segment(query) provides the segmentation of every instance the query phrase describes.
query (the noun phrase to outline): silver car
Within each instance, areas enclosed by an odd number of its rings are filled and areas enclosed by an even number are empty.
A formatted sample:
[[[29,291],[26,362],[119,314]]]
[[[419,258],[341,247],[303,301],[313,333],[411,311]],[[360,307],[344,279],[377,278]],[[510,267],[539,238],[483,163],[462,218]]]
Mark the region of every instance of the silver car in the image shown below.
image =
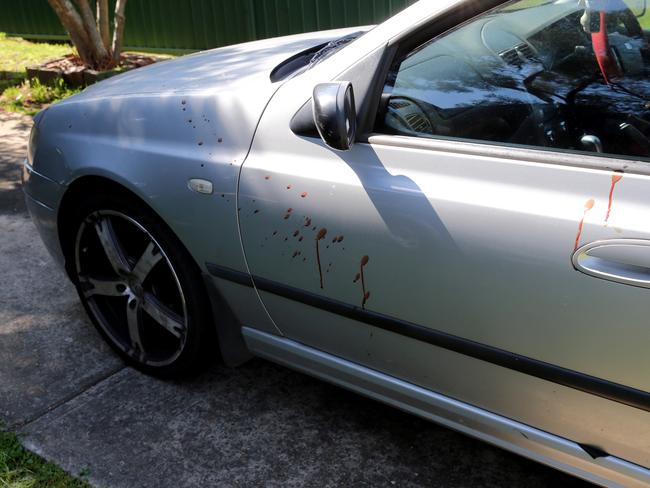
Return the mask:
[[[27,204],[44,242],[78,289],[80,299],[100,333],[128,363],[148,373],[169,377],[193,372],[219,354],[226,365],[239,365],[254,355],[300,370],[607,487],[650,485],[650,51],[644,26],[650,24],[644,0],[436,0],[417,3],[380,26],[307,34],[222,48],[154,65],[105,81],[37,115],[23,174]]]

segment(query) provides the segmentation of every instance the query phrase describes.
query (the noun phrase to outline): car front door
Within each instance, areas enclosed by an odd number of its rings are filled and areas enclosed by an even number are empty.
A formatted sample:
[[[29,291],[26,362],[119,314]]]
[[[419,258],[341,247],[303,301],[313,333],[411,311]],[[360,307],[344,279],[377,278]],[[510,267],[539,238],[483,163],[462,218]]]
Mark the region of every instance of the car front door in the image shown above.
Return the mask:
[[[645,466],[650,466],[650,354],[650,297],[646,282],[650,272],[650,173],[642,138],[646,114],[637,96],[649,87],[643,66],[628,67],[630,88],[613,88],[593,55],[583,53],[592,42],[582,19],[601,12],[588,12],[577,2],[513,2],[481,16],[427,43],[416,36],[402,41],[387,76],[382,97],[369,95],[379,108],[372,134],[345,153],[331,150],[319,138],[296,135],[289,128],[291,117],[306,100],[320,74],[307,72],[284,85],[269,106],[241,175],[239,200],[242,241],[251,273],[269,314],[286,337],[477,406],[510,417]],[[611,36],[609,42],[634,45],[635,39]]]

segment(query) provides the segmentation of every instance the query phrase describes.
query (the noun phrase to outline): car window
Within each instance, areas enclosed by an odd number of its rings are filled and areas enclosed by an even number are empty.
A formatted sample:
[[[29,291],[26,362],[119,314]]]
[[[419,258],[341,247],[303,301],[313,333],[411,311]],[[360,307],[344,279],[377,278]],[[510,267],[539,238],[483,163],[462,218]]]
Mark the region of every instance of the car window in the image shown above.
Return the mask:
[[[427,137],[446,137],[646,158],[650,156],[650,84],[647,79],[650,62],[646,26],[650,26],[650,18],[643,0],[522,0],[508,3],[418,47],[397,59],[388,75],[375,130],[381,133]]]

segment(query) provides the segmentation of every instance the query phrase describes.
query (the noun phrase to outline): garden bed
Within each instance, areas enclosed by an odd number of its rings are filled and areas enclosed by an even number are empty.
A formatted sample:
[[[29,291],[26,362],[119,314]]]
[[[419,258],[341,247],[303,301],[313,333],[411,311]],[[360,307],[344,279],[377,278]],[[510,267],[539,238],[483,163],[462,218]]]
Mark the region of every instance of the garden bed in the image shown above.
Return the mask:
[[[121,56],[121,60],[119,66],[111,70],[105,71],[98,71],[91,69],[85,67],[79,57],[73,54],[67,55],[61,58],[48,61],[38,66],[32,66],[26,68],[28,79],[37,79],[41,84],[50,85],[57,83],[57,80],[61,79],[70,87],[79,87],[91,84],[121,73],[129,70],[152,64],[165,58],[150,56],[134,53],[126,53]]]

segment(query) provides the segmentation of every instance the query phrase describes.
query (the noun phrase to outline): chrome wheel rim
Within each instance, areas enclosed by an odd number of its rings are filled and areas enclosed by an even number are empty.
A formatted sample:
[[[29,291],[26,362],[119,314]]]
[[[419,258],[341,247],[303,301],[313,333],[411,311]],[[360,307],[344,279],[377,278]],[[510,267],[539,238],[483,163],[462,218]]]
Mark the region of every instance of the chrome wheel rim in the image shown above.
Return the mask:
[[[185,347],[188,325],[185,297],[174,267],[154,237],[140,224],[130,217],[117,211],[102,210],[93,212],[84,219],[78,231],[75,246],[76,270],[80,291],[96,321],[117,348],[138,362],[152,366],[163,366],[173,363],[180,355]]]

